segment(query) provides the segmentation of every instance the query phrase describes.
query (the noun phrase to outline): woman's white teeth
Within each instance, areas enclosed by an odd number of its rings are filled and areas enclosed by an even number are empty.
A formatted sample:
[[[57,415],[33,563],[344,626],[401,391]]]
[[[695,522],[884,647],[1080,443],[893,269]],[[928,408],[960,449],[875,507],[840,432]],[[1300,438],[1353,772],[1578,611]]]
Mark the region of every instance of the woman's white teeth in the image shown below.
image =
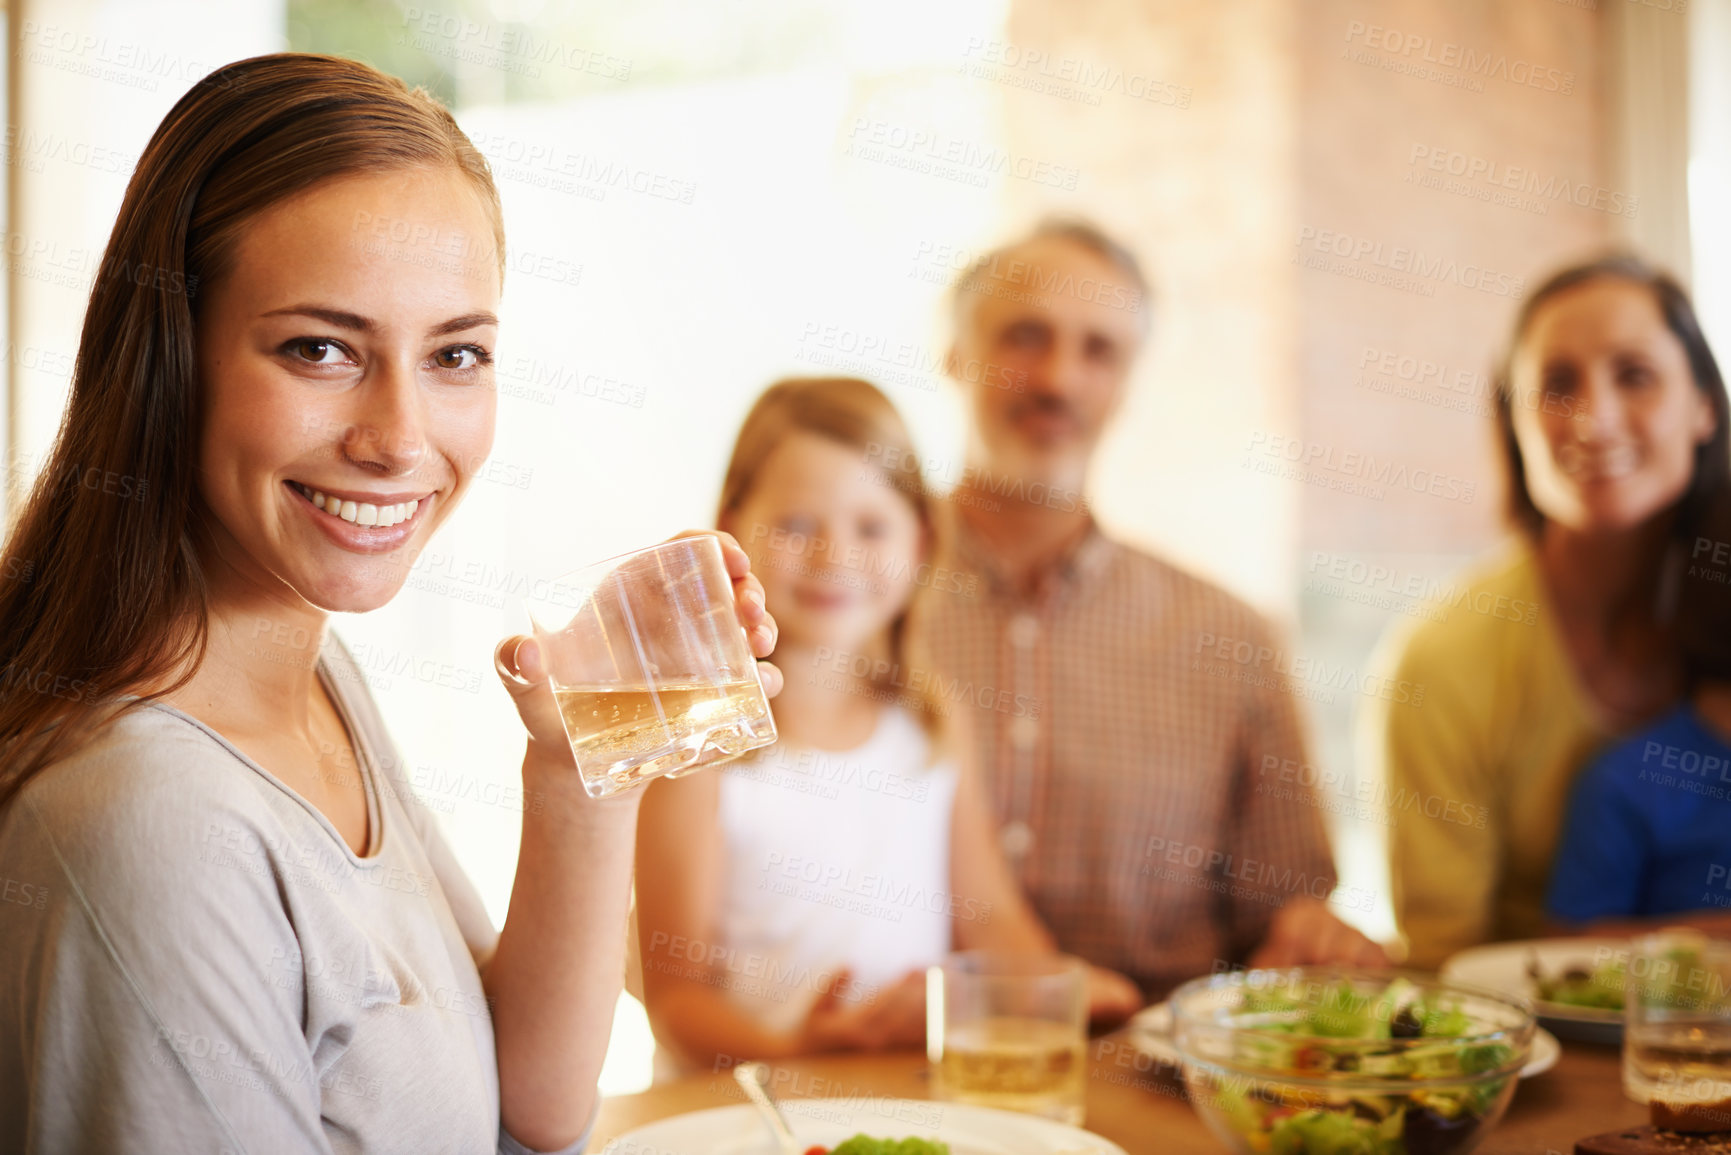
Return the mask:
[[[406,521],[415,514],[419,506],[419,500],[387,505],[377,505],[370,503],[359,503],[302,487],[302,491],[317,508],[351,523],[369,527],[387,528]]]

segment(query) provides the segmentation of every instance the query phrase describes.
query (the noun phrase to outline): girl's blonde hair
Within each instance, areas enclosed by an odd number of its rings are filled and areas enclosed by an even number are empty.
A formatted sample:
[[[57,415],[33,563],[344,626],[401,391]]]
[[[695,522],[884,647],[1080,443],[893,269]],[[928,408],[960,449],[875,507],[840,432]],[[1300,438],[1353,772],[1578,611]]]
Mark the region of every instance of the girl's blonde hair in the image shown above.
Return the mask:
[[[910,504],[920,522],[928,557],[941,556],[940,523],[935,500],[924,483],[913,441],[898,411],[877,387],[859,378],[786,378],[769,386],[751,408],[740,428],[724,479],[718,508],[718,522],[737,512],[751,492],[763,464],[788,435],[799,432],[813,433],[860,452],[862,469],[875,469]],[[947,709],[934,687],[937,681],[919,640],[919,626],[934,588],[930,582],[917,582],[908,603],[890,624],[880,652],[868,656],[887,663],[888,673],[872,679],[885,698],[912,710],[938,750],[948,743]]]

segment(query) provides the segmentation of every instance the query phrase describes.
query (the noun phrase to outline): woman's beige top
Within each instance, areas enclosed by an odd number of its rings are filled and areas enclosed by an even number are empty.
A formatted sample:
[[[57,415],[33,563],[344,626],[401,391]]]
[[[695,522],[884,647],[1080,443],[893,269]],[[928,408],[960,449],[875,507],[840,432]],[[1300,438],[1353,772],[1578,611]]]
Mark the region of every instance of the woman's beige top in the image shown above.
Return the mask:
[[[500,1127],[499,1084],[489,1007],[476,967],[497,941],[482,904],[425,808],[415,799],[356,664],[335,642],[327,643],[318,669],[354,740],[368,801],[368,856],[356,856],[321,812],[213,731],[178,710],[158,705],[133,710],[73,755],[33,778],[0,818],[0,1152],[180,1152],[269,1153],[526,1151]]]
[[[1543,931],[1543,901],[1571,785],[1591,752],[1609,736],[1595,718],[1550,615],[1535,556],[1520,542],[1433,592],[1425,617],[1389,632],[1378,665],[1387,676],[1407,682],[1413,691],[1406,705],[1373,698],[1360,715],[1360,760],[1387,805],[1391,900],[1414,967],[1435,967],[1459,949],[1488,941],[1532,937]]]

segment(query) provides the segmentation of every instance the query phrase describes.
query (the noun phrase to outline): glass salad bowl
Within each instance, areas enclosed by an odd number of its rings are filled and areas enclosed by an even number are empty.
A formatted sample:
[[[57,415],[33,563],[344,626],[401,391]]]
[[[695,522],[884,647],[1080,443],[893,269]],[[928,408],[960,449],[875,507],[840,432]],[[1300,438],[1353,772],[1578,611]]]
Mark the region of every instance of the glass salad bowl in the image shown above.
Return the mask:
[[[1532,1009],[1525,999],[1412,974],[1300,968],[1223,973],[1187,983],[1172,995],[1176,1044],[1184,1060],[1184,1077],[1190,1100],[1204,1121],[1232,1150],[1249,1155],[1451,1155],[1474,1148],[1503,1113],[1515,1089],[1536,1028]]]

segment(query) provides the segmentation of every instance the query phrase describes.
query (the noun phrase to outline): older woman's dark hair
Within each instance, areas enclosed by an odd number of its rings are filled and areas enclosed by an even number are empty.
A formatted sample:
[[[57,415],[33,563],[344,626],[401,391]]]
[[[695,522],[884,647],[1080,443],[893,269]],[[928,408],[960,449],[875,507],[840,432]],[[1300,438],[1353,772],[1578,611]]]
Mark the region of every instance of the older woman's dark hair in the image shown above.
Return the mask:
[[[326,180],[398,168],[443,168],[467,175],[491,218],[502,271],[504,250],[499,202],[485,161],[438,101],[369,66],[337,57],[280,53],[230,64],[193,85],[158,126],[130,180],[88,302],[68,403],[57,438],[0,557],[0,807],[11,800],[29,777],[72,749],[123,708],[173,692],[193,675],[206,645],[206,585],[199,561],[206,512],[196,485],[201,412],[195,341],[198,291],[224,274],[242,230],[263,211]]]
[[[1507,514],[1513,523],[1530,536],[1537,536],[1545,520],[1533,502],[1527,485],[1523,458],[1514,433],[1512,410],[1515,401],[1511,370],[1514,359],[1537,312],[1551,299],[1594,280],[1615,279],[1637,285],[1651,293],[1667,328],[1678,338],[1686,353],[1695,385],[1713,410],[1715,427],[1712,437],[1697,447],[1691,483],[1679,503],[1678,537],[1690,537],[1704,504],[1731,480],[1731,415],[1724,380],[1685,290],[1671,276],[1641,258],[1627,254],[1616,254],[1560,270],[1537,287],[1522,303],[1497,378],[1495,416],[1507,480]]]
[[[1731,684],[1731,491],[1723,490],[1706,499],[1689,540],[1677,598],[1677,630],[1686,679],[1692,689],[1704,682]]]

